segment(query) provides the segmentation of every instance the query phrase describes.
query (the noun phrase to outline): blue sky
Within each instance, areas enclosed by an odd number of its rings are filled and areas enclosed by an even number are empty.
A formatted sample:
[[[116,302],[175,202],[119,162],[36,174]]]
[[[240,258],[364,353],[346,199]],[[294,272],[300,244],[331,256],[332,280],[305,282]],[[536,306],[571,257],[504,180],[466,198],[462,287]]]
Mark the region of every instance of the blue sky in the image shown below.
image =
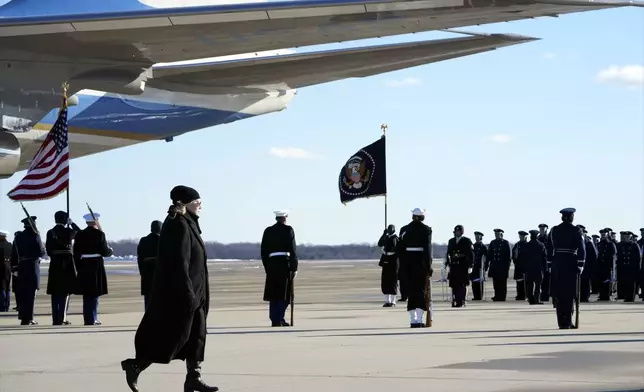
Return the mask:
[[[389,222],[399,227],[410,220],[410,210],[417,206],[428,209],[426,223],[433,227],[437,243],[447,241],[455,224],[464,224],[468,236],[475,230],[483,231],[489,241],[496,227],[506,230],[506,238],[515,240],[517,230],[528,230],[540,223],[557,224],[561,207],[577,207],[577,220],[594,232],[604,226],[635,231],[644,226],[644,89],[643,73],[635,67],[644,67],[644,9],[626,8],[468,28],[463,30],[497,33],[509,32],[538,37],[542,40],[473,56],[362,79],[352,79],[301,89],[287,110],[179,136],[171,143],[151,142],[75,160],[71,163],[71,217],[81,224],[86,201],[99,213],[109,239],[138,238],[147,234],[150,220],[164,218],[171,188],[180,183],[198,188],[203,200],[203,238],[222,242],[259,241],[264,227],[273,223],[273,209],[288,208],[298,243],[330,244],[376,242],[384,226],[383,198],[355,201],[345,206],[338,201],[337,174],[352,153],[380,137],[380,123],[388,123],[388,154]],[[24,172],[0,183],[0,228],[12,232],[21,228],[22,209],[4,196],[23,176]],[[38,216],[41,230],[53,226],[53,212],[66,207],[64,195],[52,200],[25,204],[31,213]],[[453,36],[445,33],[428,33],[364,41],[359,44],[378,44]],[[325,45],[314,49],[356,46],[352,45]]]

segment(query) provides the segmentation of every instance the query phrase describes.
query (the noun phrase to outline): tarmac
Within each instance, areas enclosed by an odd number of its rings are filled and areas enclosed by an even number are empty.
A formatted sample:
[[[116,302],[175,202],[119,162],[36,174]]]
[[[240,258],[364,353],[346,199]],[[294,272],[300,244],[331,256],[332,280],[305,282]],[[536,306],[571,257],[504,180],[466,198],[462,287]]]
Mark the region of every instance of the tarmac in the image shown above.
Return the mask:
[[[216,261],[210,263],[211,303],[205,361],[203,365],[204,380],[219,387],[220,391],[307,392],[337,391],[358,392],[412,391],[455,392],[644,391],[644,302],[581,303],[579,330],[558,330],[553,305],[532,306],[515,299],[514,281],[508,280],[508,301],[491,303],[492,287],[488,283],[485,301],[469,301],[466,308],[451,308],[446,296],[447,287],[433,281],[434,319],[432,328],[410,329],[406,303],[400,302],[396,308],[382,308],[383,298],[380,292],[380,269],[375,261],[302,261],[296,282],[295,326],[271,329],[266,302],[262,302],[264,273],[259,261]],[[7,392],[128,392],[119,361],[134,355],[133,335],[144,312],[135,265],[125,263],[108,274],[109,294],[100,299],[99,309],[102,326],[82,327],[81,297],[73,296],[69,316],[72,326],[51,326],[49,298],[46,294],[46,275],[42,280],[36,308],[38,326],[21,327],[15,312],[0,313],[0,392]],[[140,376],[140,392],[181,391],[186,367],[180,360],[167,365],[153,365]],[[440,278],[440,267],[435,265],[434,280]]]

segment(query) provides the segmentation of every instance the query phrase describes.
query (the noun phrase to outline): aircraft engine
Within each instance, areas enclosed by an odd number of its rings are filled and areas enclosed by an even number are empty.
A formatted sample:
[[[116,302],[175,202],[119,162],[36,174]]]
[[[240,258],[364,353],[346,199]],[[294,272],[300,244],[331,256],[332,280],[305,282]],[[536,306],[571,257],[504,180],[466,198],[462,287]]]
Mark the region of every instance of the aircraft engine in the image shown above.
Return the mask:
[[[20,145],[16,137],[11,133],[3,131],[0,131],[0,179],[5,179],[11,177],[17,170],[20,163],[21,153]]]

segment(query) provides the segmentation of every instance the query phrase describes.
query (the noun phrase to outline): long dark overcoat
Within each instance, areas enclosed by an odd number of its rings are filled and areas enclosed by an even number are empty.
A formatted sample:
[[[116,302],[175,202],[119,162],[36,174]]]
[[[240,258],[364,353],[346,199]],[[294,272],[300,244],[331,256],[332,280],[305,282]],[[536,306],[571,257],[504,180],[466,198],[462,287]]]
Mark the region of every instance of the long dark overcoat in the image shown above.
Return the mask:
[[[175,359],[203,361],[206,341],[206,319],[209,307],[209,288],[206,250],[196,216],[187,213],[183,215],[169,214],[164,221],[160,235],[158,256],[149,305],[138,328],[135,338],[136,359],[166,364]]]

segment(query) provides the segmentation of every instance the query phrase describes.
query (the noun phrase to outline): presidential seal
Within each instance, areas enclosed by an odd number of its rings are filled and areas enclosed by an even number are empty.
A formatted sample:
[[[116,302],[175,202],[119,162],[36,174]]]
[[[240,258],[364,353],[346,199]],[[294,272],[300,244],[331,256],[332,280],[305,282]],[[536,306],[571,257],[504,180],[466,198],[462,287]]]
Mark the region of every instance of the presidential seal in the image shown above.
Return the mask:
[[[375,162],[372,156],[364,150],[361,150],[349,159],[345,165],[343,172],[340,177],[341,187],[341,191],[347,195],[352,196],[359,196],[365,194],[369,189],[375,168]]]

